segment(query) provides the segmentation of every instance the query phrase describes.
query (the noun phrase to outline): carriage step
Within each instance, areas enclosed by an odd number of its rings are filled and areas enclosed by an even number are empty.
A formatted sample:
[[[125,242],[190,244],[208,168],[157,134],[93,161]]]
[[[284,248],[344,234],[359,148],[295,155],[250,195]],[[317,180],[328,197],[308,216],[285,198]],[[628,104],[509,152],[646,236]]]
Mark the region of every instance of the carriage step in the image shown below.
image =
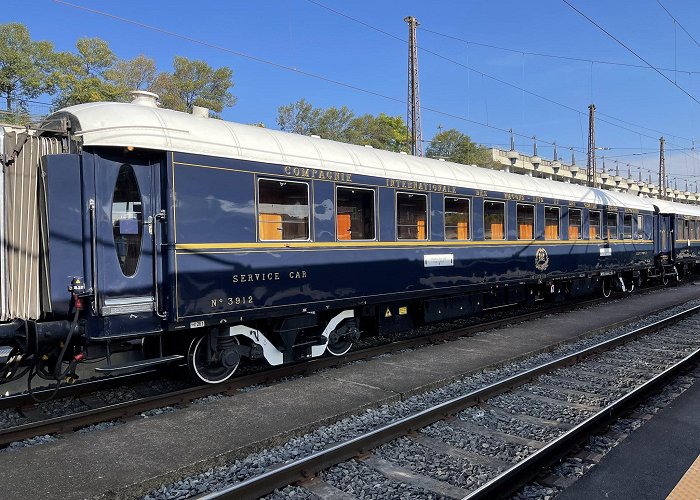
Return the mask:
[[[109,343],[109,342],[126,340],[158,335],[164,332],[159,328],[158,330],[142,331],[116,335],[112,335],[101,337],[94,337],[89,339],[90,342],[100,342]]]
[[[323,336],[314,337],[308,338],[304,341],[299,343],[295,343],[293,347],[308,346],[315,346],[326,345],[327,341],[327,338]]]
[[[117,366],[113,366],[99,367],[95,368],[95,371],[102,372],[112,372],[148,367],[156,365],[169,363],[184,359],[185,355],[175,354],[177,355],[164,356],[164,357],[142,360]]]

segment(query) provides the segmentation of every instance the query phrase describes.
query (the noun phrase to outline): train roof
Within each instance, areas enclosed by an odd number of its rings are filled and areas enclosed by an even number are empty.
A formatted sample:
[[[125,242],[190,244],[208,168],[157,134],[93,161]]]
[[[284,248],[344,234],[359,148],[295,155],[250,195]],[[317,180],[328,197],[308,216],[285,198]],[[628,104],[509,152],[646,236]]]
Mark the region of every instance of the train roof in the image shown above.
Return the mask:
[[[137,103],[98,102],[77,105],[60,110],[47,118],[47,122],[64,117],[69,117],[73,134],[82,137],[83,146],[129,147],[189,153],[345,172],[358,175],[365,175],[486,190],[653,211],[652,200],[629,194],[598,189],[472,166],[396,153],[296,134],[225,121]]]
[[[665,214],[678,214],[693,217],[700,217],[700,206],[688,204],[684,204],[665,200],[653,199],[652,202],[657,208],[660,213]]]

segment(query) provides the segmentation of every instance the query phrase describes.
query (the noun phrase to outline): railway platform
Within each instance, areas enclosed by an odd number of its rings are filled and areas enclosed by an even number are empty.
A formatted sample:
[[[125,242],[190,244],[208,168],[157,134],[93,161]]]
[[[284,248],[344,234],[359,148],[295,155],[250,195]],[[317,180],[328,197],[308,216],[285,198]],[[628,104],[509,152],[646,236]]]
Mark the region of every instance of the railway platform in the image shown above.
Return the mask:
[[[358,365],[348,365],[203,404],[191,404],[181,409],[146,418],[135,418],[105,430],[65,434],[52,443],[0,453],[0,479],[3,495],[16,500],[43,498],[134,498],[167,483],[248,454],[252,451],[281,444],[290,438],[368,408],[374,408],[447,383],[457,378],[534,353],[541,352],[595,330],[605,330],[620,322],[700,298],[700,285],[687,285],[632,296],[586,309],[552,315],[536,321],[514,325],[475,336],[373,359]]]
[[[557,496],[557,500],[604,499],[608,500],[647,499],[700,500],[700,386],[699,380],[659,412],[650,420],[630,435],[603,457],[601,461],[585,475]]]

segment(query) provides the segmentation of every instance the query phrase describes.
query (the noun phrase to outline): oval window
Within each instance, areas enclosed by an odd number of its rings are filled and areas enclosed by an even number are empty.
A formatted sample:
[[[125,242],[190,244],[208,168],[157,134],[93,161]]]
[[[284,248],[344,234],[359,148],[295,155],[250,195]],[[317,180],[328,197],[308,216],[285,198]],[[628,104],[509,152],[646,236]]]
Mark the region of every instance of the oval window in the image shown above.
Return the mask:
[[[133,168],[125,164],[120,167],[115,186],[112,204],[112,221],[115,250],[122,271],[125,276],[129,277],[135,274],[141,254],[143,227],[143,215],[141,195]]]

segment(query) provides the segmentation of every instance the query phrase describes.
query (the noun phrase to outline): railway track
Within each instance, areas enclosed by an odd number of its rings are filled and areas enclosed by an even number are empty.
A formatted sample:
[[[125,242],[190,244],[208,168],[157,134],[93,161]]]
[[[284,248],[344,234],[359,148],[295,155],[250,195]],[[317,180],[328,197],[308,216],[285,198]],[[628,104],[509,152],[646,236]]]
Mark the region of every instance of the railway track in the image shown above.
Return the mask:
[[[68,407],[73,410],[56,415],[52,408],[56,401],[37,405],[27,393],[0,398],[0,409],[13,412],[7,420],[14,424],[0,429],[0,446],[39,436],[64,433],[99,423],[131,418],[158,408],[187,405],[196,400],[219,394],[229,396],[234,395],[242,388],[269,383],[291,377],[307,375],[316,371],[385,354],[455,339],[519,322],[535,320],[549,314],[571,310],[572,304],[567,303],[520,315],[513,315],[452,330],[439,332],[353,351],[342,357],[325,357],[256,372],[234,378],[222,384],[212,385],[185,386],[181,383],[179,388],[162,393],[148,387],[148,377],[153,373],[127,375],[62,387],[59,391],[59,397],[68,399]],[[95,396],[96,392],[108,387],[118,387],[128,383],[124,392],[129,397],[122,401],[112,402]],[[576,308],[590,307],[607,300],[598,298],[576,303]],[[34,393],[41,398],[52,389],[40,389]],[[656,288],[648,288],[644,291],[651,291]],[[134,385],[140,386],[134,391]]]
[[[509,494],[535,476],[543,468],[569,453],[592,434],[686,370],[700,363],[700,337],[695,333],[700,325],[700,305],[673,316],[528,370],[472,392],[439,404],[371,431],[201,497],[206,500],[257,498],[289,485],[295,485],[318,497],[347,499],[372,491],[381,497],[492,498]]]

